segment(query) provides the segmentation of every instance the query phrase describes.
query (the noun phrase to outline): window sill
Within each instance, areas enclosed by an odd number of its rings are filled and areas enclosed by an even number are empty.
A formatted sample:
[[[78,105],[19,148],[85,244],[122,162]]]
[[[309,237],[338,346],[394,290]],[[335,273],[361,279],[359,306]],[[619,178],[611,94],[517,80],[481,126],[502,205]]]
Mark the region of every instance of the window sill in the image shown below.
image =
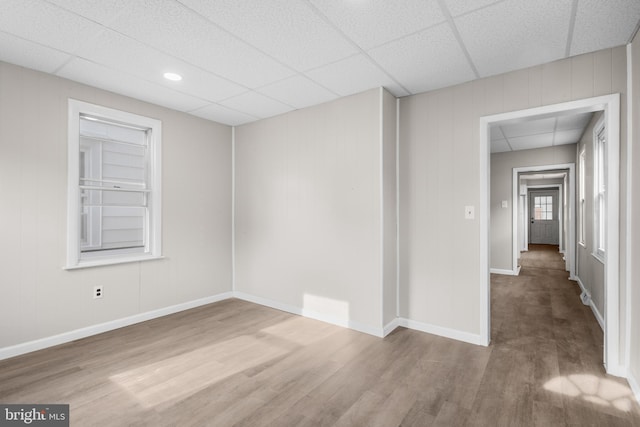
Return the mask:
[[[85,260],[81,261],[77,264],[73,265],[68,265],[63,268],[65,270],[73,270],[93,267],[104,266],[128,263],[146,261],[156,260],[165,258],[164,256],[144,255],[138,255],[134,256],[128,256],[119,258],[113,257],[106,259],[97,259]]]

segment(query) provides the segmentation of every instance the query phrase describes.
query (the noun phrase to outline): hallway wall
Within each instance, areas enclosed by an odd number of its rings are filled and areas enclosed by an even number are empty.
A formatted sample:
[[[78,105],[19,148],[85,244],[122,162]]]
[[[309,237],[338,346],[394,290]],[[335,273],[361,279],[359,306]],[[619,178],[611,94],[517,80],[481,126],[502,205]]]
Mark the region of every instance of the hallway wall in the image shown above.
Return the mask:
[[[603,112],[597,112],[592,119],[577,147],[576,156],[576,180],[579,180],[580,168],[579,155],[583,148],[585,149],[585,220],[585,239],[584,244],[577,243],[576,264],[576,275],[583,287],[589,293],[601,322],[604,314],[605,292],[604,282],[605,268],[602,262],[593,256],[594,249],[594,171],[593,128],[603,115]],[[576,190],[576,218],[579,213],[580,202],[578,192]],[[580,231],[576,230],[576,242]],[[576,228],[579,222],[576,221]]]

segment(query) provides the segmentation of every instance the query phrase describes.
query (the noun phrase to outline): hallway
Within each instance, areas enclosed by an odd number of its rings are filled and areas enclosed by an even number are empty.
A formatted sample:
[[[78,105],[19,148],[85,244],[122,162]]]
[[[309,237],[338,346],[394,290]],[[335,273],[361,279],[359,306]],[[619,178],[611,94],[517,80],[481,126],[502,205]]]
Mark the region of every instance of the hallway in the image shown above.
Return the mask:
[[[638,407],[625,380],[605,374],[603,363],[603,333],[589,307],[583,305],[579,300],[580,288],[576,282],[570,281],[557,245],[530,245],[529,252],[522,252],[520,276],[492,275],[492,344],[494,348],[490,363],[502,363],[507,390],[518,403],[511,406],[514,413],[509,419],[518,423],[527,423],[518,412],[535,414],[534,425],[548,425],[639,426],[640,422]]]

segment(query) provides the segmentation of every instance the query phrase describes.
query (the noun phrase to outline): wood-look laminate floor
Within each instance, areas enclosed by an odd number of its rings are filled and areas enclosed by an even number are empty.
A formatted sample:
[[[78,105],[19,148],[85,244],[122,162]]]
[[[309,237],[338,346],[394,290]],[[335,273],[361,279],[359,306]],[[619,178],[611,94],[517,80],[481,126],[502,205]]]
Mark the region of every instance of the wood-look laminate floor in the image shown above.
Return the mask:
[[[602,365],[602,333],[589,309],[579,302],[577,286],[562,269],[541,267],[540,259],[546,257],[557,262],[557,251],[524,253],[521,276],[492,276],[492,344],[485,348],[401,328],[382,339],[238,300],[228,300],[0,362],[0,403],[70,403],[72,426],[528,426],[640,426],[640,411],[625,381],[605,374]],[[527,267],[527,257],[537,260]]]

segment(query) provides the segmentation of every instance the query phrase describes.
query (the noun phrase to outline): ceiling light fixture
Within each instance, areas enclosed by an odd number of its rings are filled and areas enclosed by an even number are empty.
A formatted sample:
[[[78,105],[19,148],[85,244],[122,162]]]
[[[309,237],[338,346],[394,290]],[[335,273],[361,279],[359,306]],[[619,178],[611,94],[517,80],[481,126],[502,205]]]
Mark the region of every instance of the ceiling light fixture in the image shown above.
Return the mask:
[[[176,73],[168,72],[167,72],[163,74],[164,78],[171,81],[178,81],[182,80],[182,76]]]

